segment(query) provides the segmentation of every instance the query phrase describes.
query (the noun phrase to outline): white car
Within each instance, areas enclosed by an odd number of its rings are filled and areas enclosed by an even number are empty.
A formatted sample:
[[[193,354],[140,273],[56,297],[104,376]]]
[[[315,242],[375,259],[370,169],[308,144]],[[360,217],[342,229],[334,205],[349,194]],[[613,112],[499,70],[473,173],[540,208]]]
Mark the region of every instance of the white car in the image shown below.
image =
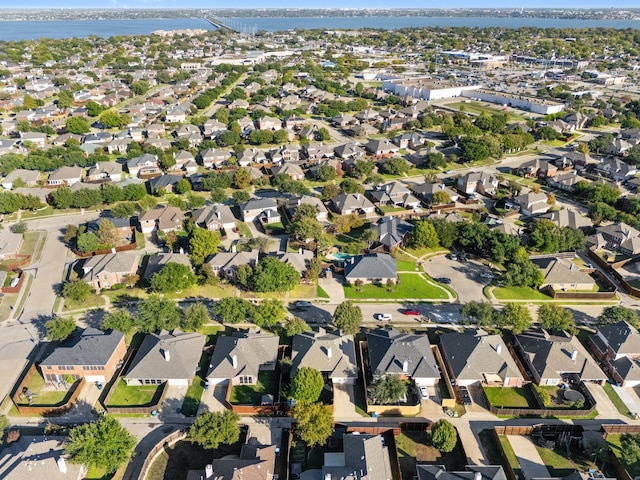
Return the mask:
[[[383,313],[377,313],[379,314],[375,314],[374,317],[375,318],[380,321],[390,321],[392,320],[392,316],[391,314]]]
[[[419,387],[419,388],[422,399],[429,399],[429,395],[426,387],[424,386]]]

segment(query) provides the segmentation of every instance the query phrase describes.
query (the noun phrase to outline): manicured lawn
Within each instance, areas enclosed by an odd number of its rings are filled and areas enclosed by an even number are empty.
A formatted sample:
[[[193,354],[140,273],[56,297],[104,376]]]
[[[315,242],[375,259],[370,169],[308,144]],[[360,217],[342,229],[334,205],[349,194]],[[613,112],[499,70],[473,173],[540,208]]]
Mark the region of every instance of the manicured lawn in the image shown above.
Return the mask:
[[[382,213],[386,213],[403,211],[406,209],[402,207],[395,207],[391,205],[384,205],[382,206],[377,207]]]
[[[262,395],[270,393],[274,395],[274,398],[277,394],[277,385],[278,379],[276,371],[260,371],[258,375],[258,381],[256,385],[251,385],[233,386],[230,398],[230,403],[237,404],[260,405]]]
[[[109,406],[139,406],[150,405],[159,393],[161,385],[128,386],[125,381],[121,379],[111,397],[109,401]]]
[[[344,290],[346,298],[361,299],[383,299],[387,298],[400,299],[404,298],[415,299],[444,299],[448,298],[445,292],[440,288],[434,285],[428,284],[419,274],[399,273],[399,284],[392,287],[392,291],[388,293],[386,285],[377,285],[367,284],[360,287],[358,292],[356,287],[352,285],[345,285]]]
[[[20,254],[33,255],[37,246],[41,236],[45,236],[47,233],[40,231],[34,231],[30,232],[26,232],[23,236],[23,242],[20,248]]]
[[[536,445],[536,448],[544,464],[549,470],[551,476],[565,476],[575,471],[575,467],[572,461],[560,454],[555,450]]]
[[[626,405],[619,396],[610,383],[604,382],[603,388],[605,392],[618,411],[622,414],[630,418],[635,418]]]
[[[521,467],[513,449],[506,435],[499,435],[499,440],[504,452],[506,459],[508,463],[512,468],[518,477],[518,478],[522,478]]]
[[[635,478],[640,475],[640,463],[636,462],[631,464],[626,463],[623,459],[621,454],[622,450],[621,445],[621,434],[608,434],[606,440],[612,451],[620,461],[632,478]]]
[[[86,480],[110,480],[114,478],[114,474],[108,474],[104,469],[96,467],[91,467],[87,472],[84,478]]]
[[[235,296],[236,289],[235,286],[225,283],[219,283],[216,285],[211,285],[197,286],[171,294],[165,294],[166,297],[176,299],[191,297],[218,298],[224,298],[230,296]]]
[[[492,405],[498,407],[527,407],[531,406],[532,397],[530,400],[531,394],[525,388],[497,387],[484,387],[484,390],[491,404]]]
[[[535,289],[528,287],[499,287],[493,289],[494,296],[499,300],[550,300],[551,297]]]
[[[497,113],[507,113],[510,122],[525,122],[526,118],[523,116],[514,112],[512,108],[507,111],[503,111],[499,108],[494,107],[478,102],[473,101],[467,102],[462,101],[448,104],[446,105],[451,108],[456,108],[461,111],[473,113],[479,115],[484,112],[490,115]]]
[[[291,299],[301,299],[316,298],[318,294],[318,288],[316,284],[302,284],[302,283],[295,286],[293,290],[291,290],[289,295]]]
[[[330,298],[328,294],[322,287],[318,286],[317,289],[317,294],[318,298],[324,298],[328,299]]]
[[[82,309],[87,309],[103,307],[105,304],[105,299],[95,293],[91,293],[87,299],[81,302],[67,298],[64,299],[64,304],[63,311],[70,311]]]
[[[438,247],[439,248],[415,248],[403,247],[403,250],[409,254],[419,258],[426,255],[431,255],[439,253],[445,253],[449,250]]]
[[[44,388],[45,381],[38,371],[31,378],[26,387],[34,394],[32,405],[56,405],[64,402],[70,391],[63,389],[56,390],[52,387],[48,386],[46,391],[41,390]],[[20,401],[24,404],[29,404],[27,397],[21,396]]]
[[[416,465],[424,463],[433,463],[437,465],[444,465],[447,471],[456,471],[464,469],[465,461],[457,448],[452,452],[448,454],[443,454],[430,444],[429,436],[426,432],[414,431],[401,432],[399,436],[395,438],[402,477],[405,480],[413,480],[416,470]]]
[[[204,386],[209,364],[212,356],[207,352],[203,352],[200,359],[197,372],[191,384],[186,391],[181,411],[186,416],[196,416],[198,411],[202,395],[204,391]]]
[[[400,271],[415,272],[416,267],[415,262],[409,261],[403,261],[399,260],[395,263],[397,263],[397,267],[398,271]]]
[[[216,342],[218,337],[223,334],[225,330],[225,326],[205,325],[198,330],[199,334],[206,335],[206,345],[214,345]]]

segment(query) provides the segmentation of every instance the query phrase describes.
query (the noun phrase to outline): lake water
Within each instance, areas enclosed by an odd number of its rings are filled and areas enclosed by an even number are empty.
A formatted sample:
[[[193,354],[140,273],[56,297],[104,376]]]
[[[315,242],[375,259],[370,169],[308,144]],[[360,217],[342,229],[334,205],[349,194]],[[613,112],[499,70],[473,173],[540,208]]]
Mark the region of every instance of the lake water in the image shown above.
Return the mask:
[[[287,18],[270,18],[250,18],[222,19],[229,25],[241,31],[251,33],[259,30],[274,31],[296,29],[354,29],[367,28],[390,29],[410,27],[497,27],[512,28],[529,27],[552,28],[591,28],[640,29],[640,20],[571,20],[567,19],[492,17],[329,17],[307,18],[303,17]],[[0,41],[25,40],[41,38],[63,38],[96,36],[105,37],[123,35],[136,35],[149,34],[155,30],[196,29],[216,29],[204,19],[180,19],[103,20],[0,22]]]

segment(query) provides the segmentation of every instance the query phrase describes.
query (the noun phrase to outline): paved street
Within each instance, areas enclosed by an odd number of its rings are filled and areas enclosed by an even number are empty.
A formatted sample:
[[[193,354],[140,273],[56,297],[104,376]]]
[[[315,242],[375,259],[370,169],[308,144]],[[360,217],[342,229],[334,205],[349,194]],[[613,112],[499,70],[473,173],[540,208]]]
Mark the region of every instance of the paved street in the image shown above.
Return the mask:
[[[470,301],[485,301],[487,300],[483,293],[483,287],[491,282],[490,279],[481,277],[481,274],[490,272],[489,268],[485,266],[480,262],[475,260],[469,260],[463,263],[457,260],[452,260],[444,255],[437,255],[422,262],[425,272],[433,278],[449,278],[451,282],[450,286],[456,291],[460,303],[464,304]]]

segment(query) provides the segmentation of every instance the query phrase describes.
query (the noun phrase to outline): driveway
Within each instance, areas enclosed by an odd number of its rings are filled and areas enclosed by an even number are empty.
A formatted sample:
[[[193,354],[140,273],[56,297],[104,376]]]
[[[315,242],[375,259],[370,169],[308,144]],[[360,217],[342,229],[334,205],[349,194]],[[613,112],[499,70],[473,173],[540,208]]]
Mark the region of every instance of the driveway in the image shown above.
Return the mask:
[[[605,392],[602,386],[586,382],[585,383],[588,390],[594,398],[596,402],[596,408],[598,412],[597,419],[614,419],[625,418],[627,417],[622,417]]]
[[[618,387],[614,385],[613,388],[627,407],[631,413],[635,413],[636,415],[640,416],[640,388]]]
[[[486,301],[483,291],[484,286],[490,283],[490,279],[482,278],[480,274],[491,270],[478,261],[474,260],[469,260],[463,263],[459,261],[450,260],[444,255],[438,255],[423,262],[423,266],[426,273],[433,278],[443,277],[451,279],[450,287],[455,290],[458,295],[459,303],[467,303],[470,301]]]
[[[346,384],[334,384],[334,419],[352,419],[360,416],[356,414],[355,407],[355,399],[354,386]]]
[[[508,435],[507,437],[519,462],[525,479],[528,480],[534,478],[550,478],[549,472],[541,458],[532,440],[528,436],[514,435]]]
[[[219,386],[212,387],[208,390],[203,392],[200,405],[198,410],[198,414],[201,414],[205,412],[222,412],[226,411],[225,400],[227,386],[217,385]]]
[[[326,292],[329,297],[331,303],[342,303],[345,299],[344,291],[342,283],[336,278],[332,277],[333,278],[320,278],[318,281],[318,285]]]

